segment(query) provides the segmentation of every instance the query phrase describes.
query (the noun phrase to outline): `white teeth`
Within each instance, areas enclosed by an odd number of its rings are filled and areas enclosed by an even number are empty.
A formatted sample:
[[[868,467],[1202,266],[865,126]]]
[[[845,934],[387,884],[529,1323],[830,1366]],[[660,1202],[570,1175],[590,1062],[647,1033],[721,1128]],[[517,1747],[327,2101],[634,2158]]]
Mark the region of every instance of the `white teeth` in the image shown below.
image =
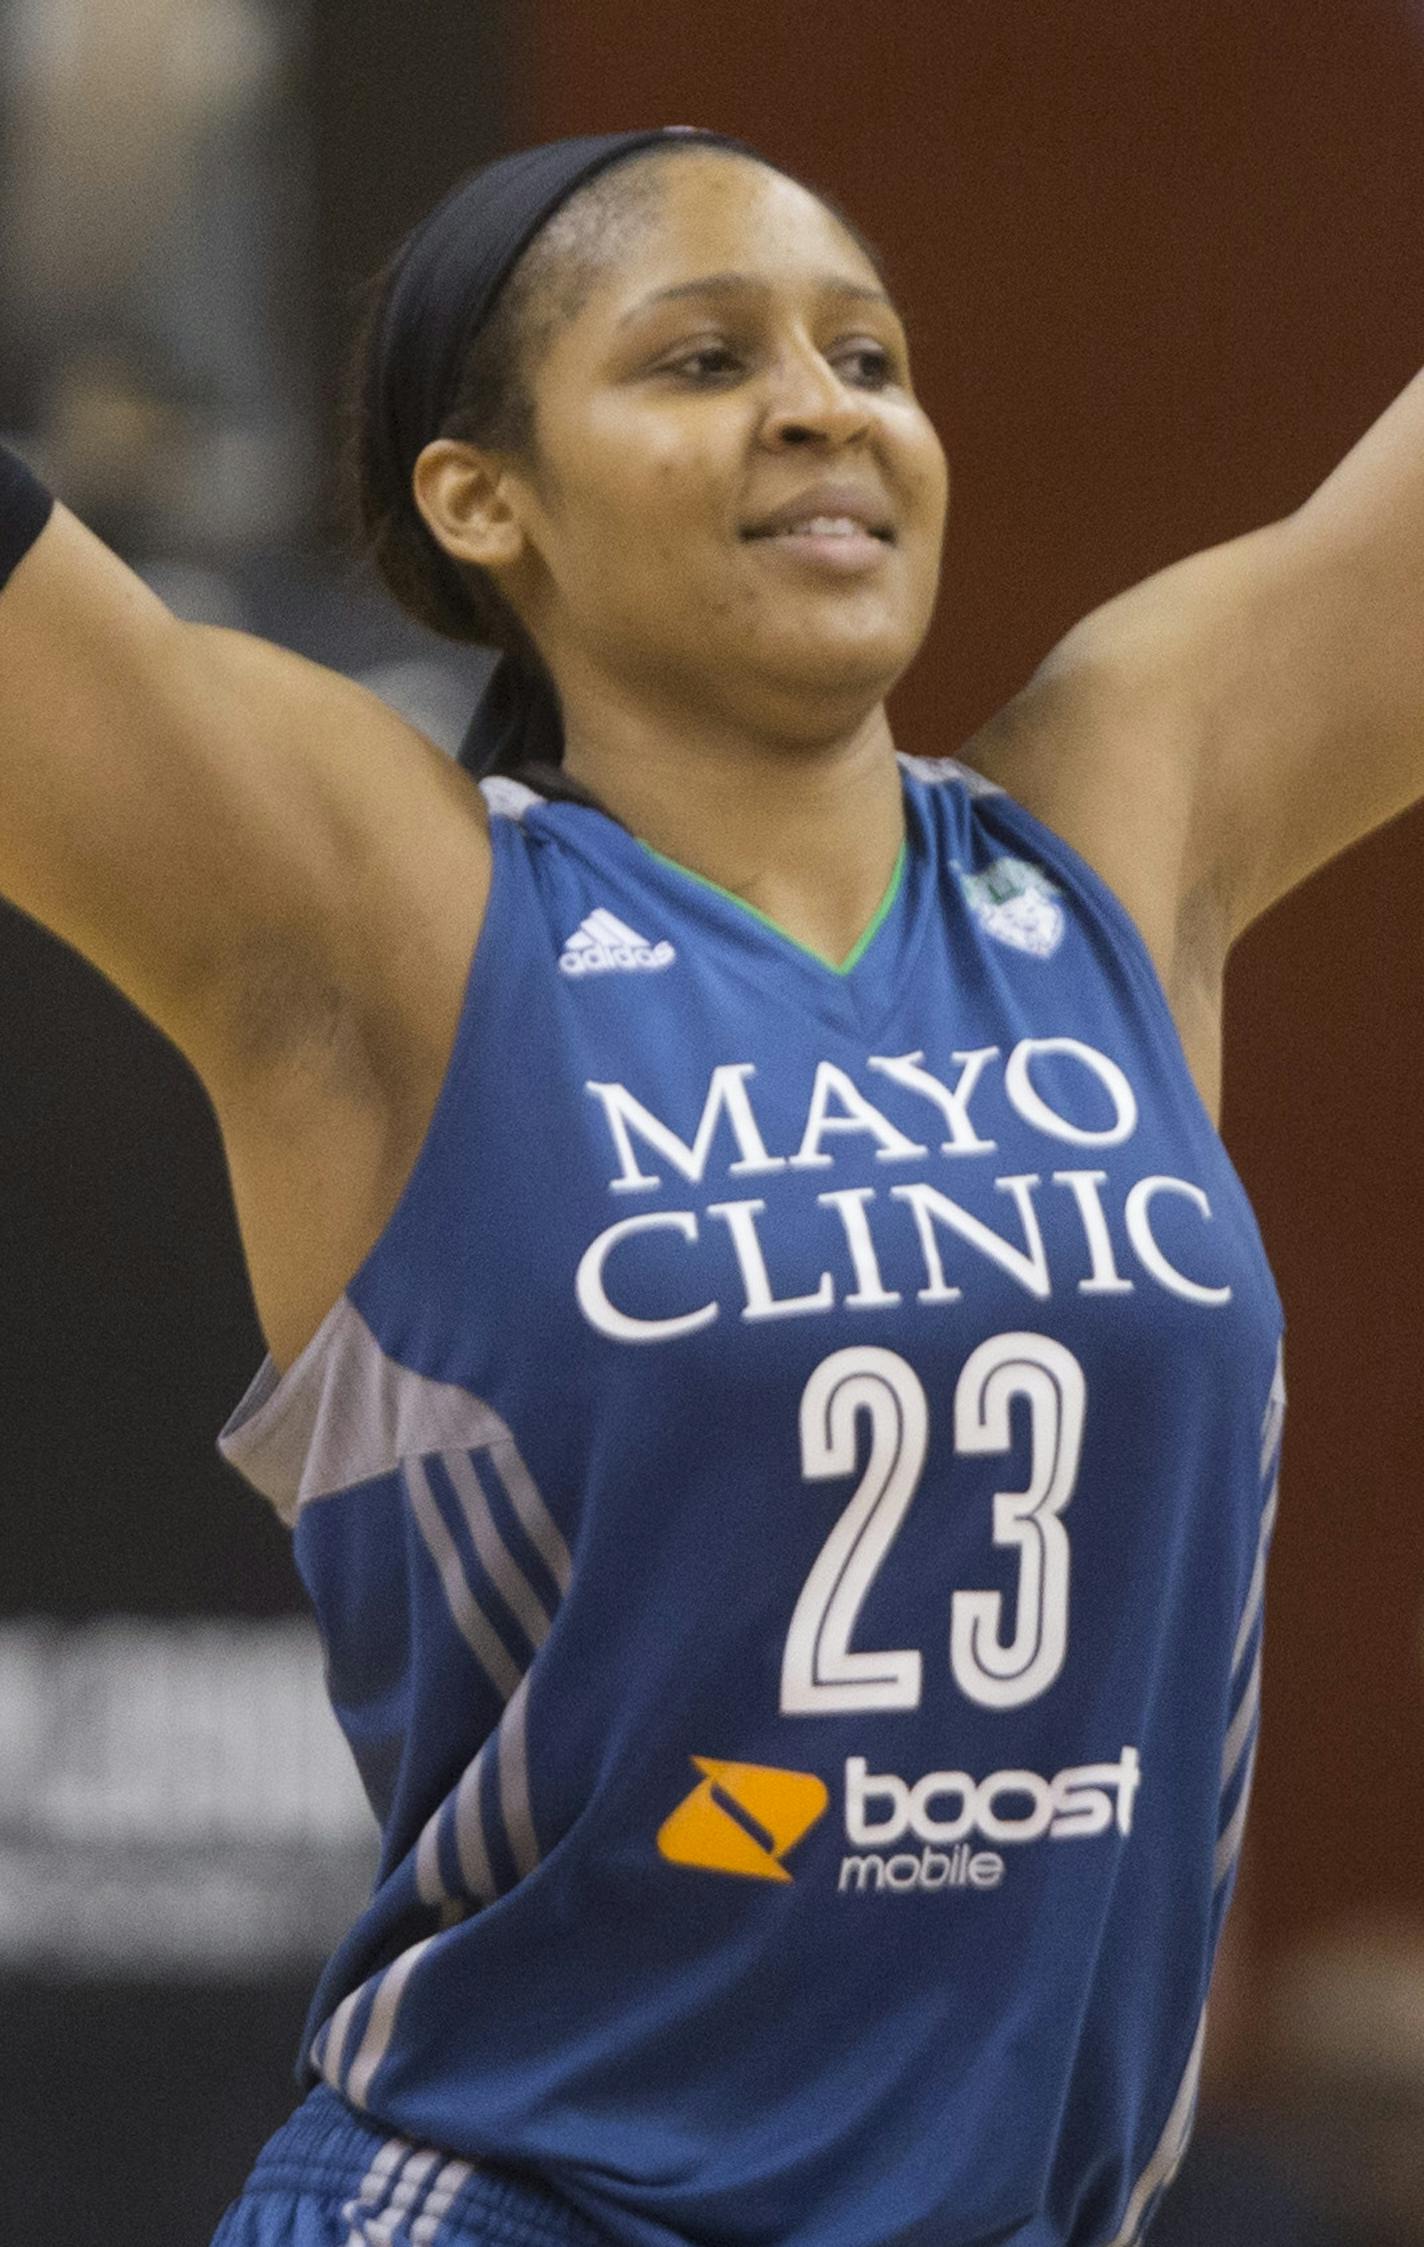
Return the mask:
[[[785,536],[807,535],[849,537],[865,534],[866,526],[851,518],[834,518],[828,516],[813,518],[786,527],[774,535]]]

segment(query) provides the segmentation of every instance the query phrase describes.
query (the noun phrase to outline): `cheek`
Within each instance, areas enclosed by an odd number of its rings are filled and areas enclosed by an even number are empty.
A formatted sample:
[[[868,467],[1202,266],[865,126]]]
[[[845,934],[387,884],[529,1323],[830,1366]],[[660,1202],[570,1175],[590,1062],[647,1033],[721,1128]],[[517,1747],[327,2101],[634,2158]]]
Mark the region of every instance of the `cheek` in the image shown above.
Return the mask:
[[[927,527],[936,532],[942,531],[947,513],[951,480],[948,460],[934,426],[921,414],[917,414],[908,438],[906,450],[916,502],[916,512],[923,517]]]
[[[737,512],[739,494],[745,482],[748,435],[744,414],[709,409],[711,401],[701,401],[694,409],[680,412],[674,407],[641,414],[612,407],[589,412],[569,460],[570,475],[594,486],[606,519],[625,525],[629,545],[642,539],[690,545],[694,539],[722,538]]]
[[[618,588],[636,589],[645,601],[650,582],[662,600],[677,603],[679,584],[698,574],[698,557],[706,551],[708,526],[713,510],[706,478],[685,448],[645,445],[584,459],[566,523],[577,513],[578,567],[589,575],[593,597],[599,605],[618,604]]]
[[[603,512],[583,558],[585,567],[600,579],[593,596],[606,615],[636,616],[641,630],[656,638],[661,622],[685,638],[689,619],[710,620],[734,607],[737,552],[729,542],[727,522],[733,507],[725,488],[702,460],[685,449],[663,447],[626,461],[603,487]]]

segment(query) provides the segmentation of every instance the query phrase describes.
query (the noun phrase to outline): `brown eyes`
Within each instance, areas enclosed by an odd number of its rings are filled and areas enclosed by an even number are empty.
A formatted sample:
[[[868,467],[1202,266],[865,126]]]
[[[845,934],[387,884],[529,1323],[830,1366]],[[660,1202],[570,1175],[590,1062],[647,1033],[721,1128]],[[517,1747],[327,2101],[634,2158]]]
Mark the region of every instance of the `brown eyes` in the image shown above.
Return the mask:
[[[748,355],[724,344],[707,344],[662,365],[659,372],[681,375],[702,386],[729,382],[748,369]],[[880,346],[868,343],[834,351],[829,357],[842,378],[871,389],[883,388],[895,378],[890,353]]]

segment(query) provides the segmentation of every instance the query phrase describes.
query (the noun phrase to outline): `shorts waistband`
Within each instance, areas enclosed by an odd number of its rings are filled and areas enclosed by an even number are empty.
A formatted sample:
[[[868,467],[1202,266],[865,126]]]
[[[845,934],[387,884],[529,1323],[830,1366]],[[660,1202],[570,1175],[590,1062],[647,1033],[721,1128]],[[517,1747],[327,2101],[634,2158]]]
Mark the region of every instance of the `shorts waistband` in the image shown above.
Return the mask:
[[[389,2236],[390,2219],[398,2216],[414,2247],[455,2247],[455,2242],[488,2240],[490,2247],[609,2247],[609,2236],[538,2177],[488,2158],[459,2157],[409,2140],[357,2113],[326,2086],[317,2087],[262,2150],[248,2183],[247,2193],[321,2194],[343,2199],[342,2219],[351,2225],[353,2247],[364,2247],[368,2219],[372,2244]]]

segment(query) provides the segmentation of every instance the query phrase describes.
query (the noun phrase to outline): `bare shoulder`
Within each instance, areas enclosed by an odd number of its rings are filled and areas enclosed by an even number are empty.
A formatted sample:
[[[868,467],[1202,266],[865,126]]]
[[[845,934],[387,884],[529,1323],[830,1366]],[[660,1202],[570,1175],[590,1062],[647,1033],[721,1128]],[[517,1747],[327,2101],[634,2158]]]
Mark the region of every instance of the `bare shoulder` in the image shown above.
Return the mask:
[[[334,672],[243,634],[182,622],[78,520],[59,505],[6,586],[0,626],[0,892],[89,960],[184,1053],[209,1093],[223,1131],[260,1312],[273,1339],[298,1333],[310,1302],[332,1296],[391,1190],[438,1083],[490,881],[490,846],[482,799],[466,775],[376,698]]]
[[[419,1007],[429,982],[430,948],[461,946],[467,918],[451,902],[461,896],[481,911],[489,874],[488,821],[481,793],[447,755],[368,690],[337,674],[241,632],[207,631],[201,635],[212,708],[221,712],[230,762],[249,766],[248,793],[266,790],[270,820],[285,842],[270,852],[265,912],[237,910],[217,1010],[227,1010],[217,1041],[232,1057],[194,1056],[201,1073],[238,1074],[262,1053],[307,1037],[303,993],[322,1017],[335,990],[360,1012]]]
[[[209,654],[229,708],[248,699],[256,723],[278,724],[288,743],[282,767],[292,850],[284,900],[267,921],[243,915],[224,982],[212,995],[212,1020],[189,1052],[218,1116],[254,1298],[268,1346],[284,1367],[299,1353],[389,1220],[425,1135],[452,1048],[465,984],[489,894],[490,846],[484,799],[463,770],[366,691],[270,646],[217,634]]]
[[[1219,1110],[1222,986],[1230,938],[1229,924],[1212,866],[1200,853],[1198,830],[1202,719],[1186,675],[1175,679],[1133,660],[1133,648],[1108,624],[1090,619],[1058,644],[1022,690],[967,742],[960,753],[964,762],[998,784],[1074,848],[1114,893],[1137,926],[1156,968],[1203,1099],[1214,1118]]]
[[[1307,504],[1286,517],[1176,561],[1094,610],[1066,635],[1020,694],[985,728],[974,749],[1017,792],[1076,842],[1136,913],[1166,976],[1187,942],[1230,945],[1283,894],[1424,795],[1424,709],[1416,627],[1420,577],[1417,501],[1410,497],[1409,446],[1424,393],[1416,384],[1383,452],[1369,440]]]

